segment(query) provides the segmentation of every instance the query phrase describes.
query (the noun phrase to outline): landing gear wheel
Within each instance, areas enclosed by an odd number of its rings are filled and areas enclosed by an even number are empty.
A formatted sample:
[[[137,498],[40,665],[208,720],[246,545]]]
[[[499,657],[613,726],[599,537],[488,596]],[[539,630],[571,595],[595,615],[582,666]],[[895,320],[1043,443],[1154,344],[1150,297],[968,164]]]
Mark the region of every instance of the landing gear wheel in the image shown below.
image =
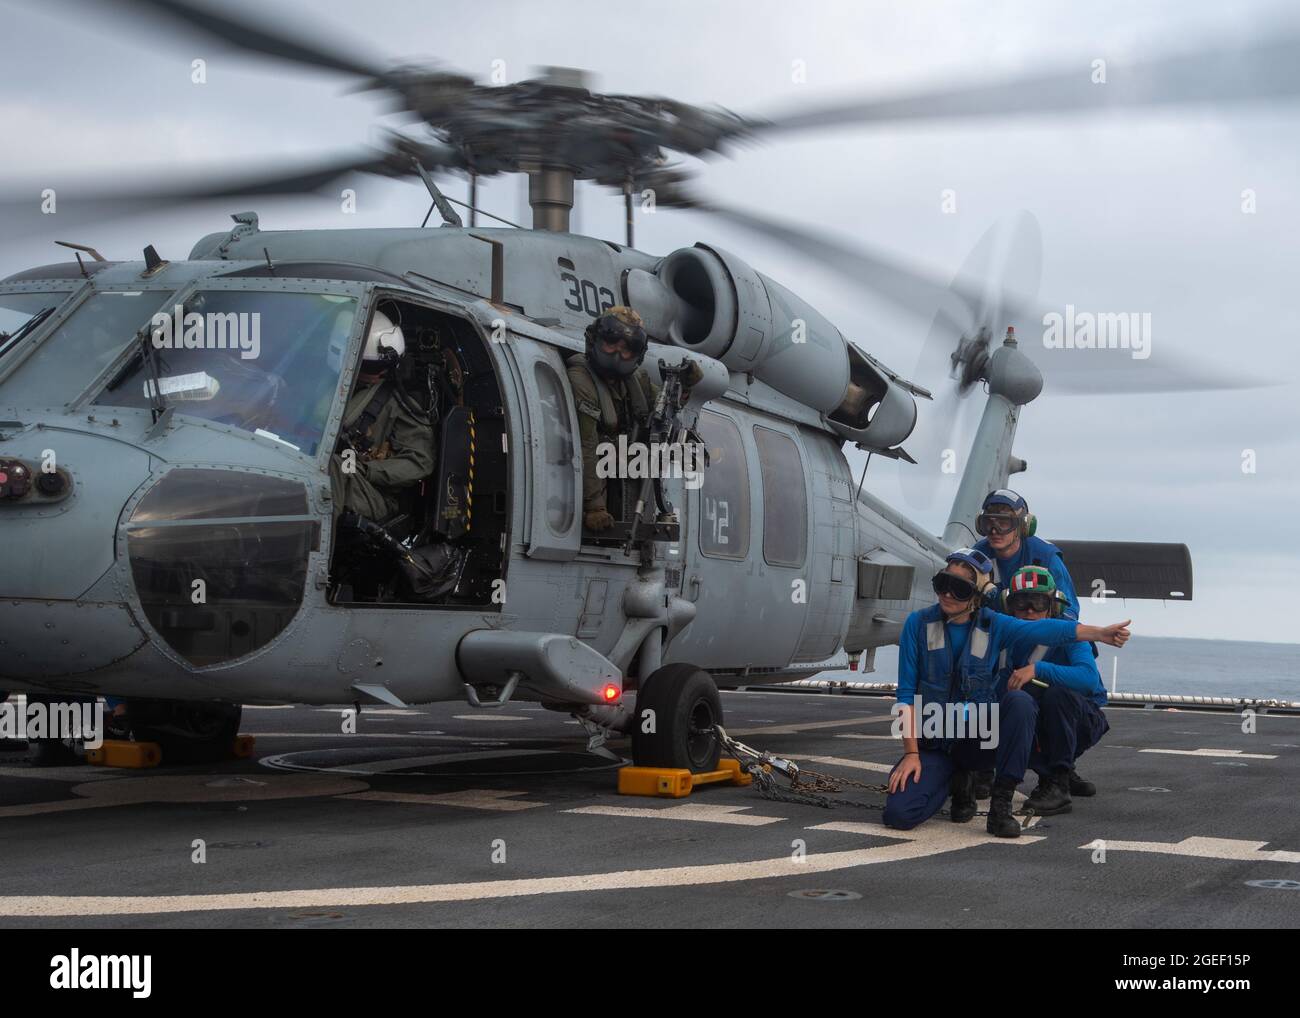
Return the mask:
[[[243,708],[237,704],[152,700],[133,700],[128,702],[128,716],[132,734],[137,742],[153,742],[161,746],[163,763],[208,763],[226,759],[231,755],[234,741],[237,736]]]
[[[636,698],[636,715],[632,741],[633,761],[636,766],[683,769],[698,773],[716,770],[721,754],[721,744],[712,727],[722,723],[722,709],[718,691],[711,677],[695,665],[676,663],[662,666],[642,682]],[[646,710],[653,711],[653,731],[646,732],[647,723]]]

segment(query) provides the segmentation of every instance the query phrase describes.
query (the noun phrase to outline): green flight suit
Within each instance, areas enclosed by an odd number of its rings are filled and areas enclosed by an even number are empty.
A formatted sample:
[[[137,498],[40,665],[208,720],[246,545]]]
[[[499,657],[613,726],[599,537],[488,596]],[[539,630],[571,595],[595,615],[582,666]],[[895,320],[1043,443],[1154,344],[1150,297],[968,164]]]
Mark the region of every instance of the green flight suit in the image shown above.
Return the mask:
[[[658,398],[659,387],[652,382],[644,368],[638,368],[628,379],[602,380],[610,398],[610,403],[603,407],[600,394],[590,367],[583,355],[575,355],[568,360],[567,372],[572,388],[578,416],[583,468],[583,513],[607,509],[606,494],[607,479],[597,476],[597,448],[604,442],[617,442],[618,434],[626,434],[630,443],[646,421]]]
[[[368,430],[369,450],[355,456],[355,470],[344,472],[342,451],[331,456],[330,475],[336,514],[349,509],[378,523],[398,510],[396,493],[432,476],[436,458],[433,433],[429,424],[416,418],[401,405],[395,392],[391,391]],[[342,424],[342,434],[347,434],[369,405],[381,381],[358,389],[348,401]]]

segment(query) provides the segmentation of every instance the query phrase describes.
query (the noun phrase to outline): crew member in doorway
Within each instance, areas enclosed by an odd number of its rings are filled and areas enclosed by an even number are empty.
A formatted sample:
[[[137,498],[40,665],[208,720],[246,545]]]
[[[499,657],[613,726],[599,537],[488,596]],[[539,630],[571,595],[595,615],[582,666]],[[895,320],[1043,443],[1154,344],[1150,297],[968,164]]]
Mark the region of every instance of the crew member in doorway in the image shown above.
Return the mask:
[[[629,443],[648,420],[659,394],[659,387],[651,381],[643,365],[649,342],[640,314],[628,307],[615,306],[606,310],[587,326],[585,355],[574,355],[568,360],[567,369],[578,413],[583,469],[583,528],[597,533],[610,529],[615,521],[609,510],[607,480],[597,474],[598,447],[605,442],[617,442],[619,435],[627,435]],[[694,361],[683,378],[683,399],[704,374]]]

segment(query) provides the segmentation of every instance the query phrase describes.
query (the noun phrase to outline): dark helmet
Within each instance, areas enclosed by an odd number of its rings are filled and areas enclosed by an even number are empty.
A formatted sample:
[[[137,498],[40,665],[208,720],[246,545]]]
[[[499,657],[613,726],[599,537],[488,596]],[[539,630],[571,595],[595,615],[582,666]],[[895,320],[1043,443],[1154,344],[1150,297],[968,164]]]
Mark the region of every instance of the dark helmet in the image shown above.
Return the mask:
[[[614,306],[601,313],[585,330],[586,346],[586,357],[593,370],[604,377],[613,379],[627,377],[633,374],[644,360],[648,341],[641,317],[633,310],[624,306]],[[610,354],[603,350],[601,343],[614,343],[622,340],[633,353],[633,357],[625,359],[618,353]]]

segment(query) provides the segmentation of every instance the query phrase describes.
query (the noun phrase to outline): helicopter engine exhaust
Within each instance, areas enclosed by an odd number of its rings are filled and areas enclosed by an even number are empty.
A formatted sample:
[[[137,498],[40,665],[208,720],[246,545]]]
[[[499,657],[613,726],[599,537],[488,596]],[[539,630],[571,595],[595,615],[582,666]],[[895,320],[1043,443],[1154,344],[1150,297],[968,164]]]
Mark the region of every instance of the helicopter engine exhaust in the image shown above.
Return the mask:
[[[882,451],[892,449],[908,437],[916,422],[916,404],[911,389],[845,339],[842,333],[806,301],[730,253],[707,244],[676,250],[663,259],[654,275],[634,270],[624,282],[629,302],[646,316],[648,330],[673,343],[717,359],[733,373],[747,373],[789,397],[821,412],[843,437]]]

